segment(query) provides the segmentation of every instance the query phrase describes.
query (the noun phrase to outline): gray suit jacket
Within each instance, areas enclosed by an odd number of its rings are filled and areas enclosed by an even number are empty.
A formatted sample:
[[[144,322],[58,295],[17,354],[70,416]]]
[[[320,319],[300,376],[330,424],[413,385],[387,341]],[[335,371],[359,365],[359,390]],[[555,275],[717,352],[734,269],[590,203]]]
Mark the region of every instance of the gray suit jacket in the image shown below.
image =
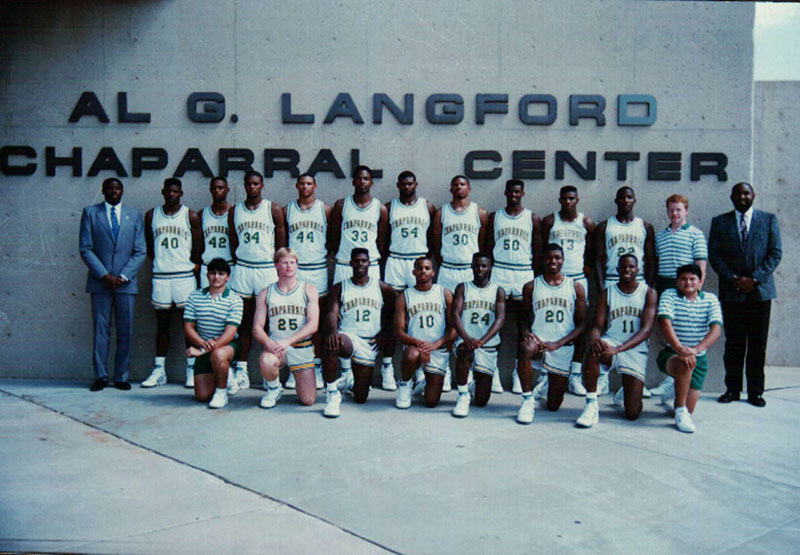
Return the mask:
[[[719,277],[719,299],[724,302],[743,302],[748,296],[736,290],[732,281],[734,276],[751,277],[757,281],[755,289],[748,295],[751,299],[759,301],[769,300],[777,297],[773,274],[781,259],[782,254],[780,233],[777,218],[774,214],[754,209],[750,225],[746,247],[742,247],[735,211],[719,215],[712,220],[709,238],[709,262]]]
[[[81,219],[79,244],[81,257],[89,269],[86,288],[87,293],[109,292],[99,279],[105,274],[123,275],[130,281],[118,287],[116,292],[134,294],[138,293],[137,274],[146,256],[146,249],[142,215],[135,210],[123,205],[119,222],[120,226],[117,241],[115,242],[106,216],[104,202],[84,208]]]

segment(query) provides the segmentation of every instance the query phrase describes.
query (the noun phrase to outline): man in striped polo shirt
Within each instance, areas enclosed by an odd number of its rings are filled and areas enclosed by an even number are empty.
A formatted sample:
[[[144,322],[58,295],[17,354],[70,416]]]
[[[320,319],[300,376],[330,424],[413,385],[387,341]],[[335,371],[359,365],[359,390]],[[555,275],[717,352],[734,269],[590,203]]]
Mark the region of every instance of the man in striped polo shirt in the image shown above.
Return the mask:
[[[187,357],[195,357],[194,370],[194,388],[196,400],[204,402],[209,401],[209,408],[222,408],[227,405],[228,399],[226,388],[230,364],[238,352],[237,330],[242,320],[243,304],[241,298],[233,293],[226,285],[230,276],[230,266],[223,258],[217,258],[209,262],[207,274],[209,284],[207,288],[195,290],[188,298],[184,313],[184,331],[187,342],[192,345],[186,351]]]
[[[676,287],[676,271],[680,266],[693,263],[699,267],[702,273],[701,284],[705,280],[708,252],[706,240],[701,230],[687,223],[689,204],[688,200],[684,195],[674,194],[666,198],[666,211],[670,224],[664,229],[657,232],[655,238],[655,245],[658,270],[656,284],[656,289],[659,295],[667,289]],[[673,385],[673,379],[668,374],[657,387],[651,390],[652,395],[664,395]]]
[[[682,432],[693,433],[695,428],[690,415],[694,410],[707,373],[706,350],[720,337],[722,328],[722,311],[717,297],[711,293],[701,291],[702,272],[696,264],[687,264],[677,269],[677,289],[667,289],[661,297],[658,309],[658,318],[660,327],[667,344],[658,356],[657,363],[660,370],[674,378],[674,402],[676,427]],[[671,396],[668,392],[661,399],[665,405]]]

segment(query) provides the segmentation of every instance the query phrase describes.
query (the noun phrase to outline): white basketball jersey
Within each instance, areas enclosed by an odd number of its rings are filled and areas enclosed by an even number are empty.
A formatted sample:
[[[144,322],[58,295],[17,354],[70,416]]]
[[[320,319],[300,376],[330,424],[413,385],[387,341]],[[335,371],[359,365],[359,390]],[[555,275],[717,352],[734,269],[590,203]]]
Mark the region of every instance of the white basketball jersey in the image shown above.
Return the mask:
[[[575,295],[574,283],[572,278],[564,276],[561,284],[557,286],[548,285],[543,276],[537,276],[534,281],[532,305],[534,320],[530,331],[545,341],[555,341],[569,334],[575,327],[574,323]]]
[[[202,258],[204,264],[208,264],[212,260],[216,258],[221,258],[227,261],[231,261],[228,234],[228,212],[218,217],[213,211],[209,205],[202,210],[201,219],[204,242],[204,250]]]
[[[511,216],[503,209],[494,213],[494,245],[493,254],[495,265],[502,268],[531,268],[532,260],[532,249],[533,231],[531,210],[525,209],[517,216]]]
[[[359,286],[353,283],[351,277],[341,281],[342,287],[340,302],[339,321],[339,327],[340,331],[352,333],[364,338],[372,338],[379,333],[381,325],[381,312],[383,305],[383,297],[378,280],[371,278],[364,286]]]
[[[176,274],[190,274],[194,269],[194,264],[191,260],[192,240],[189,218],[189,209],[182,205],[176,214],[169,216],[163,213],[163,207],[159,205],[154,209],[151,223],[154,240],[154,250],[153,273],[157,278],[161,274],[169,274],[176,278]]]
[[[608,305],[607,320],[607,328],[605,335],[622,343],[638,332],[641,326],[641,317],[645,306],[648,287],[646,283],[638,283],[636,290],[630,294],[626,294],[619,289],[618,284],[614,283],[607,290],[607,301]]]
[[[558,212],[554,212],[554,224],[550,230],[547,242],[558,244],[562,247],[564,254],[564,260],[561,273],[570,277],[584,277],[584,267],[587,230],[583,225],[584,215],[579,212],[573,221],[563,221]]]
[[[288,245],[298,255],[298,267],[305,269],[319,269],[327,267],[327,249],[326,245],[327,223],[323,201],[315,200],[314,204],[308,209],[301,209],[296,200],[287,205]]]
[[[606,279],[618,279],[617,267],[619,258],[624,254],[634,254],[639,262],[639,271],[637,279],[641,281],[644,277],[644,244],[646,236],[646,231],[643,220],[637,217],[630,223],[620,223],[615,216],[607,220],[605,237],[606,257]]]
[[[267,306],[268,328],[269,337],[274,340],[288,337],[304,326],[307,320],[307,308],[308,302],[306,294],[306,283],[299,280],[294,288],[288,292],[281,292],[276,281],[268,286],[265,301]]]
[[[464,282],[464,302],[461,317],[464,330],[469,336],[478,339],[484,336],[495,320],[495,314],[498,285],[491,283],[485,287],[481,288],[477,286],[472,282]],[[483,346],[492,347],[499,345],[501,334],[497,333]]]
[[[427,232],[430,225],[430,216],[425,199],[418,197],[412,205],[405,205],[397,197],[390,202],[389,219],[391,232],[390,247],[390,255],[400,258],[417,258],[428,253]]]
[[[237,264],[246,267],[270,267],[274,265],[273,257],[274,257],[275,227],[272,217],[272,211],[271,202],[263,199],[260,204],[253,210],[248,209],[243,201],[234,206],[234,223],[238,241],[236,252]]]
[[[336,258],[339,264],[349,264],[352,249],[358,247],[368,249],[371,264],[375,264],[380,258],[377,243],[378,224],[380,216],[380,202],[374,197],[366,208],[361,208],[355,204],[352,196],[348,196],[344,200],[342,212],[340,243]]]
[[[435,283],[429,291],[420,291],[413,287],[409,287],[404,291],[406,306],[406,331],[411,337],[427,341],[435,341],[444,336],[446,325],[446,302],[444,294],[444,288]]]
[[[442,206],[442,228],[441,255],[443,264],[455,267],[470,266],[473,254],[479,251],[478,240],[480,228],[480,220],[478,212],[478,205],[471,201],[469,205],[463,212],[456,212],[449,203]]]

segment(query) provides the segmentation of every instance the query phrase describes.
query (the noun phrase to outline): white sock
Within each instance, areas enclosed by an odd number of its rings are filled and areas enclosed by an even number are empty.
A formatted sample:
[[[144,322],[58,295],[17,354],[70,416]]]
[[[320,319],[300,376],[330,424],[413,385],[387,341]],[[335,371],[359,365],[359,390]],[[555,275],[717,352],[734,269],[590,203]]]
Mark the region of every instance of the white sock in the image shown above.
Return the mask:
[[[582,363],[580,362],[572,361],[571,364],[571,373],[580,375],[582,370]]]
[[[316,358],[316,356],[313,360],[313,361],[315,368],[320,368],[322,364],[321,358]]]
[[[597,397],[597,391],[592,391],[594,392],[587,392],[586,397],[586,401],[587,403],[591,401],[596,403]]]
[[[267,381],[267,385],[269,389],[276,389],[280,387],[281,386],[280,381],[277,377],[275,380]]]
[[[348,372],[352,370],[352,366],[351,359],[339,358],[340,362],[342,373]]]
[[[227,388],[216,388],[216,392],[222,392],[227,393]]]
[[[682,412],[687,411],[687,409],[685,406],[675,407],[675,414],[676,416]]]
[[[457,387],[457,388],[459,394],[466,393],[464,394],[468,393],[468,389],[469,389],[468,385],[460,385],[460,383]]]
[[[392,365],[392,362],[393,360],[391,356],[389,357],[383,357],[382,360],[382,365],[384,366],[388,366]]]
[[[327,391],[331,392],[335,392],[338,391],[338,386],[339,380],[337,377],[337,379],[333,381],[326,384]]]
[[[410,386],[411,380],[405,381],[401,379],[397,382],[399,387],[406,387]]]
[[[530,398],[532,395],[532,391],[527,391],[529,392],[523,392],[521,395],[523,399],[524,400]]]
[[[186,362],[187,367],[192,368],[193,368],[194,364],[196,359],[193,357],[187,357]]]
[[[159,366],[164,367],[165,365],[165,361],[166,357],[160,357],[156,356],[154,366]]]
[[[247,365],[248,365],[247,361],[237,361],[236,363],[236,367],[237,371],[247,371]]]

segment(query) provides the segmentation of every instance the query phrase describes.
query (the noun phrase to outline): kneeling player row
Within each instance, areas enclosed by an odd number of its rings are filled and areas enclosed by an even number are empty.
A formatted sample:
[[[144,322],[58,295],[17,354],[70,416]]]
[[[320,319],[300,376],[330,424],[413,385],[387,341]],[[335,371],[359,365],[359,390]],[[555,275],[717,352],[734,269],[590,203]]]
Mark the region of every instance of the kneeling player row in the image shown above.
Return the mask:
[[[336,417],[340,415],[341,389],[338,358],[352,362],[351,390],[357,404],[367,400],[377,355],[376,337],[380,331],[383,306],[394,307],[393,325],[395,337],[404,345],[396,407],[409,408],[415,380],[428,408],[438,405],[451,352],[455,352],[458,398],[453,416],[466,417],[471,403],[484,407],[489,400],[505,311],[506,294],[499,285],[491,283],[492,259],[480,252],[472,257],[472,280],[457,285],[454,293],[434,282],[434,264],[429,257],[419,257],[414,264],[415,285],[397,294],[387,285],[369,276],[370,260],[367,249],[354,248],[351,255],[352,276],[333,286],[325,316],[327,330],[323,352],[323,372],[327,396],[324,416]],[[564,251],[553,243],[544,248],[544,273],[523,287],[519,373],[523,393],[517,421],[528,425],[534,418],[533,362],[548,376],[547,409],[558,410],[567,389],[575,340],[588,329],[584,286],[561,273]],[[589,428],[598,421],[597,380],[601,365],[618,370],[623,386],[618,394],[628,418],[636,419],[641,411],[647,356],[647,340],[655,320],[657,297],[655,291],[637,279],[639,260],[633,255],[623,255],[617,267],[619,280],[600,295],[584,361],[585,407],[576,425]],[[319,327],[320,316],[315,288],[297,279],[297,256],[285,247],[274,255],[279,280],[259,293],[252,335],[264,347],[258,363],[267,388],[259,406],[272,409],[283,393],[277,373],[285,365],[294,376],[300,402],[313,405],[316,395],[311,337]],[[720,336],[722,313],[715,295],[700,291],[701,269],[688,264],[677,271],[678,288],[666,291],[658,304],[658,319],[667,344],[658,357],[659,369],[675,378],[674,401],[676,426],[683,432],[695,431],[691,419],[706,374],[705,350]],[[214,409],[227,405],[229,367],[236,350],[235,332],[241,318],[241,301],[226,288],[228,266],[222,259],[209,264],[209,288],[193,292],[185,314],[186,337],[192,344],[186,355],[199,357],[195,365],[195,394]]]

